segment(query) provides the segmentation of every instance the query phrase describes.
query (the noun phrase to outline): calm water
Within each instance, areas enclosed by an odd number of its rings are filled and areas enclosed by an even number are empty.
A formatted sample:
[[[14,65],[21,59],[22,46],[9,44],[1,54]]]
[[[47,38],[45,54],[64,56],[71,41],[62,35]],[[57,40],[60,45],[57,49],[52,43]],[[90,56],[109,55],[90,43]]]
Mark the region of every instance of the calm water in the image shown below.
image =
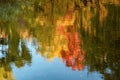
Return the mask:
[[[118,0],[103,0],[99,1],[95,0],[49,0],[9,0],[11,1],[4,0],[0,0],[0,80],[120,80],[120,1]]]

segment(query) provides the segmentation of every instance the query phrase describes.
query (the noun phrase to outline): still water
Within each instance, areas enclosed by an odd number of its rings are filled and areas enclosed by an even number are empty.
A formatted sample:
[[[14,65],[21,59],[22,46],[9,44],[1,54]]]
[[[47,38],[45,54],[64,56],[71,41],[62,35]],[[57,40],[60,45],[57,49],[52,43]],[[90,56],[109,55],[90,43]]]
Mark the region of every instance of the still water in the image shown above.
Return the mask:
[[[0,80],[120,80],[120,1],[118,0],[78,0],[21,0],[0,0]]]

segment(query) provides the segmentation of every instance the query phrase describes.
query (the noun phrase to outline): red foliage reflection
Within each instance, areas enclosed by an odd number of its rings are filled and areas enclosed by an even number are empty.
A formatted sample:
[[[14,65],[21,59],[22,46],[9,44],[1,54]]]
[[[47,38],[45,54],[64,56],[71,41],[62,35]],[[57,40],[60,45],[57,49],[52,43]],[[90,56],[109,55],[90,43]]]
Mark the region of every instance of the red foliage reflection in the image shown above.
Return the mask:
[[[66,39],[67,43],[68,50],[66,50],[62,49],[60,52],[61,55],[63,60],[65,61],[67,67],[72,67],[72,70],[82,70],[84,68],[84,64],[83,64],[85,56],[85,53],[81,46],[82,45],[82,41],[79,39],[79,35],[76,29],[75,30],[75,25],[73,24],[72,26],[71,24],[69,25],[70,24],[64,25],[63,24],[65,24],[65,21],[68,20],[67,24],[68,23],[72,20],[72,14],[68,13],[66,13],[65,20],[63,23],[58,26],[57,25],[57,29],[59,33],[59,34],[64,35],[65,39]]]

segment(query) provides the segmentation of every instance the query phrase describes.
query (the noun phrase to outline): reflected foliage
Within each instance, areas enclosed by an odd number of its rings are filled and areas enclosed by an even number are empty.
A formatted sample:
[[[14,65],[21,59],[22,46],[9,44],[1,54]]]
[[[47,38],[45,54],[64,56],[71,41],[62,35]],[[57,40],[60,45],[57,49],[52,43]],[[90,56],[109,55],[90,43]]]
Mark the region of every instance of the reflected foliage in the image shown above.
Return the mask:
[[[76,19],[77,21],[76,17],[77,12],[72,15],[73,14],[71,11],[71,14],[68,8],[68,12],[67,10],[64,21],[61,23],[56,24],[59,26],[57,26],[58,34],[64,37],[62,38],[65,39],[66,43],[67,49],[62,47],[60,51],[61,56],[63,60],[64,61],[65,61],[67,67],[72,67],[72,70],[77,70],[75,69],[82,70],[84,68],[83,61],[84,63],[85,54],[84,50],[82,48],[82,42],[79,38],[78,32],[77,31],[77,27],[79,27],[75,24],[77,24]],[[75,14],[76,16],[74,16]],[[60,20],[59,21],[60,23]]]
[[[120,55],[120,44],[120,23],[119,15],[120,11],[120,1],[118,0],[63,0],[0,0],[0,48],[1,46],[0,54],[4,55],[0,58],[0,80],[8,79],[9,80],[14,80],[13,76],[12,75],[12,69],[10,65],[15,64],[16,67],[20,68],[27,64],[30,65],[32,57],[29,49],[27,45],[27,42],[31,42],[35,45],[33,46],[38,46],[36,49],[40,55],[50,61],[54,59],[56,57],[61,58],[65,63],[67,67],[71,67],[73,71],[74,70],[80,70],[84,69],[84,65],[88,66],[89,67],[89,71],[97,71],[101,73],[104,77],[105,80],[119,80],[120,72],[119,66],[120,60],[119,61]],[[34,41],[35,39],[35,41],[38,44],[34,44]]]
[[[82,17],[80,23],[82,24],[81,27],[82,31],[81,29],[80,33],[82,36],[83,41],[85,50],[86,50],[86,65],[88,65],[91,72],[93,71],[97,71],[103,74],[105,80],[119,80],[120,78],[119,79],[120,73],[119,75],[120,68],[119,70],[120,64],[119,66],[120,50],[120,35],[120,26],[119,24],[120,20],[118,19],[120,16],[119,14],[120,10],[120,6],[117,6],[113,4],[112,5],[108,4],[104,5],[104,7],[102,3],[100,6],[101,6],[100,8],[104,10],[95,10],[98,12],[94,12],[94,16],[90,17],[87,23],[89,23],[89,26],[85,27],[85,24],[84,26],[86,19],[84,22],[84,18],[87,19],[87,17]],[[91,13],[93,13],[93,10],[88,11]],[[84,11],[82,13],[86,14],[88,13],[84,13]]]

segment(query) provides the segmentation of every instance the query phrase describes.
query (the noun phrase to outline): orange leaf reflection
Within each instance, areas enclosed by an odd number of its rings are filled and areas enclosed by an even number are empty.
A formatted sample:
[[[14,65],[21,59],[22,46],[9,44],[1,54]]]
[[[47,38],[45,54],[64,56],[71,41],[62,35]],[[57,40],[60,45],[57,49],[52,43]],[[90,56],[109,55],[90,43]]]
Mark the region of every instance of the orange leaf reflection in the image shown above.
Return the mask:
[[[66,44],[68,48],[69,49],[65,50],[64,49],[63,47],[62,50],[60,52],[61,56],[63,60],[66,64],[67,67],[72,67],[72,70],[82,70],[84,68],[84,64],[83,64],[85,56],[85,53],[81,46],[82,44],[82,40],[80,40],[79,35],[76,29],[75,23],[75,19],[72,19],[76,17],[74,17],[72,12],[67,12],[65,18],[63,22],[62,21],[58,21],[63,23],[58,24],[57,29],[57,30],[59,34],[59,35],[63,35],[64,37],[64,39],[66,39],[67,44]],[[70,23],[73,22],[73,24]]]

